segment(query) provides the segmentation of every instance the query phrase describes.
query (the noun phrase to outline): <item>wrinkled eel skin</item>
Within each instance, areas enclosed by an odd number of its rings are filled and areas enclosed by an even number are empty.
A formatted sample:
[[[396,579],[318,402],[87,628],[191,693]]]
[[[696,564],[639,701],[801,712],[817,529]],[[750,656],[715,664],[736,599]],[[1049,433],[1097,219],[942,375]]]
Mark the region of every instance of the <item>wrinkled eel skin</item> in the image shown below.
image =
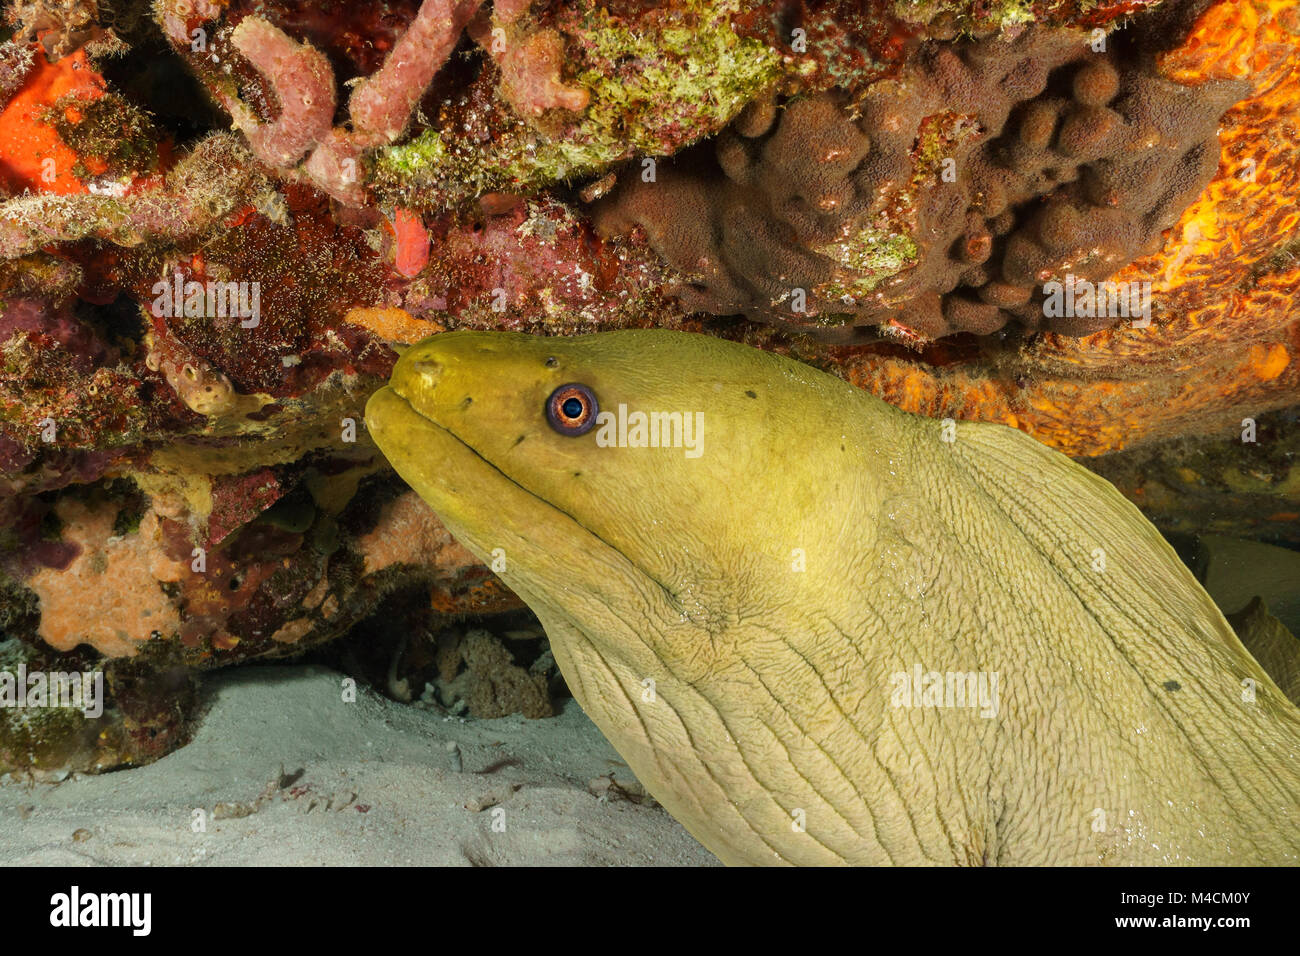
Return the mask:
[[[569,338],[466,332],[441,334],[410,349],[366,407],[370,433],[396,469],[479,558],[505,557],[503,580],[537,612],[573,695],[653,795],[712,852],[730,864],[1295,864],[1300,858],[1300,713],[1244,648],[1212,601],[1153,527],[1107,482],[1013,428],[918,418],[792,360],[710,337],[662,331],[627,331]],[[680,448],[601,447],[595,430],[573,437],[551,427],[544,409],[553,390],[569,382],[587,385],[603,410],[703,412],[702,453],[692,459]],[[905,706],[900,676],[919,672],[997,674],[996,715],[972,706]]]

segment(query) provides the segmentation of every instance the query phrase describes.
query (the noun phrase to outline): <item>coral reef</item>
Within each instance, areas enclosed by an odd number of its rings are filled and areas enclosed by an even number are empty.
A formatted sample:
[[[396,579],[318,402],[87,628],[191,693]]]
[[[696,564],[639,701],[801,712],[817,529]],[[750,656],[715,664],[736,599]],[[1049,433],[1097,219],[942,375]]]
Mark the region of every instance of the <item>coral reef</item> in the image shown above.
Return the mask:
[[[11,3],[0,64],[0,628],[10,655],[34,668],[100,670],[108,688],[105,714],[92,723],[53,711],[0,721],[0,767],[39,774],[140,764],[185,741],[193,721],[193,675],[207,668],[310,652],[351,631],[348,650],[375,684],[459,713],[544,713],[557,689],[543,644],[509,617],[520,605],[387,470],[361,426],[363,400],[389,372],[401,345],[455,327],[555,334],[657,325],[727,336],[796,355],[915,412],[1007,422],[1094,464],[1170,531],[1198,530],[1230,518],[1239,533],[1296,544],[1291,416],[1300,389],[1295,130],[1300,123],[1300,20],[1283,0],[811,2],[475,0],[156,0],[152,3]],[[1097,316],[1042,316],[1042,282],[1061,273],[1152,283],[1152,323],[1107,328]],[[1240,441],[1245,418],[1259,421],[1257,443]],[[805,312],[790,309],[793,287],[806,292]],[[763,324],[690,311],[751,314]],[[393,648],[394,621],[412,639]]]
[[[1160,251],[1138,259],[1112,277],[1114,283],[1150,282],[1153,321],[1144,328],[1127,323],[1079,339],[1043,334],[1007,355],[967,341],[916,352],[887,346],[816,356],[849,380],[906,409],[938,417],[968,417],[1010,424],[1073,456],[1089,457],[1189,435],[1239,441],[1243,420],[1295,405],[1300,389],[1300,314],[1296,307],[1300,265],[1296,258],[1300,175],[1296,139],[1289,133],[1300,118],[1300,21],[1292,4],[1255,0],[1213,3],[1195,22],[1183,45],[1160,55],[1161,63],[1183,81],[1237,79],[1250,83],[1251,93],[1223,116],[1220,124],[1221,162],[1216,177],[1166,234]]]
[[[501,69],[485,69],[458,99],[444,106],[438,123],[410,141],[382,151],[375,167],[375,190],[380,197],[398,196],[435,211],[450,208],[470,198],[493,192],[525,193],[580,177],[595,177],[617,163],[637,157],[664,157],[722,128],[754,97],[775,83],[782,70],[781,57],[770,44],[738,35],[731,22],[743,5],[734,0],[689,0],[660,7],[630,5],[626,16],[617,16],[593,0],[563,5],[552,26],[521,35],[547,69],[530,83],[526,102],[506,45]],[[562,85],[553,75],[563,38],[568,40],[574,80]],[[562,100],[538,116],[538,95]],[[514,19],[508,35],[519,35],[519,20]],[[493,35],[479,33],[490,51]],[[507,32],[501,27],[500,42],[506,44]]]
[[[22,86],[27,74],[33,66],[35,57],[32,51],[21,44],[11,41],[0,44],[0,106],[5,105]]]
[[[74,772],[96,772],[151,762],[188,740],[193,727],[196,698],[192,673],[184,667],[157,667],[135,660],[96,661],[83,652],[58,654],[11,639],[0,641],[0,671],[15,682],[1,690],[6,704],[0,711],[0,771],[28,779],[58,782]],[[50,698],[54,693],[54,681],[74,675],[79,685],[73,695],[76,707],[56,706]],[[32,675],[46,675],[46,702],[27,700],[24,706],[15,706],[17,694],[33,690]],[[27,675],[26,688],[17,679]]]
[[[358,676],[393,699],[453,717],[493,718],[519,714],[533,719],[553,715],[552,699],[563,692],[563,683],[542,630],[518,601],[496,603],[489,626],[480,627],[465,623],[432,627],[423,593],[406,586],[389,591],[374,615],[355,626],[345,638],[312,652],[310,656]]]
[[[334,128],[335,78],[327,57],[307,43],[295,41],[274,24],[256,14],[243,17],[224,37],[230,48],[259,73],[279,111],[273,119],[259,117],[255,109],[231,92],[228,82],[215,82],[212,89],[261,161],[283,173],[297,173],[341,201],[358,205],[365,198],[358,171],[363,150],[395,141],[402,134],[421,95],[456,44],[462,30],[483,0],[425,0],[413,21],[376,72],[356,85],[349,99],[350,129]],[[205,24],[221,14],[220,8],[200,0],[170,0],[160,5],[164,29],[180,50],[207,52]],[[204,40],[196,44],[196,29]]]
[[[378,194],[440,212],[484,192],[506,188],[529,190],[598,170],[646,150],[661,156],[720,127],[777,75],[777,55],[756,41],[737,37],[728,23],[738,6],[735,0],[701,0],[660,11],[644,9],[634,23],[626,23],[595,3],[578,3],[546,26],[528,15],[529,4],[496,4],[488,16],[478,15],[482,0],[424,0],[380,67],[356,83],[348,99],[349,126],[334,127],[336,77],[327,57],[308,43],[297,41],[259,13],[186,0],[161,2],[160,19],[177,52],[187,55],[259,159],[286,178],[306,180],[342,202],[363,206],[370,184]],[[450,56],[466,26],[489,58],[478,77],[438,124],[410,142],[381,153],[371,177],[371,152],[400,140],[427,88]],[[258,95],[243,98],[232,78],[206,61],[232,55],[254,72]],[[259,116],[260,99],[277,105],[274,116]],[[563,75],[572,61],[572,79]]]
[[[648,183],[633,177],[595,207],[596,224],[610,236],[639,226],[686,279],[682,294],[693,309],[772,320],[837,341],[852,341],[854,329],[894,323],[931,340],[960,331],[989,335],[1013,319],[1025,326],[1080,336],[1114,324],[1114,316],[1091,309],[1053,315],[1045,306],[1044,284],[1076,279],[1101,282],[1150,248],[1211,179],[1218,166],[1218,117],[1248,89],[1245,83],[1218,79],[1187,87],[1157,75],[1144,38],[1114,38],[1099,52],[1077,30],[1032,27],[1010,42],[1000,37],[927,46],[895,77],[875,82],[853,105],[855,120],[834,93],[797,98],[783,105],[759,100],[717,140],[713,171],[685,162]]]
[[[103,42],[111,35],[101,22],[100,4],[95,0],[17,0],[7,12],[6,19],[16,27],[17,36],[24,42],[38,44],[47,58],[56,60],[78,49]]]
[[[54,512],[64,531],[60,539],[74,549],[78,556],[65,567],[42,567],[24,581],[40,600],[41,614],[38,636],[53,648],[67,652],[84,643],[109,657],[134,655],[136,642],[179,630],[180,618],[159,583],[178,581],[184,566],[160,551],[158,516],[152,511],[145,515],[134,534],[117,536],[112,533],[118,515],[109,509],[92,510],[84,503],[66,496],[57,503]]]

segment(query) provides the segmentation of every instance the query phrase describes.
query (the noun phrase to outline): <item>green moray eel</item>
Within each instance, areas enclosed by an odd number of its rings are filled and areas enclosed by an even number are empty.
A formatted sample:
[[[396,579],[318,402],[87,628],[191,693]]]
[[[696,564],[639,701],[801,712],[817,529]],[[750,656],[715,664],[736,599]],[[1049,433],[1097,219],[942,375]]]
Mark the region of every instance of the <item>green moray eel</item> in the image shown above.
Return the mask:
[[[795,361],[710,337],[662,331],[625,331],[569,338],[466,332],[441,334],[409,349],[366,409],[368,429],[389,460],[454,533],[536,611],[574,697],[663,806],[722,861],[732,864],[1295,864],[1300,856],[1300,712],[1247,652],[1214,604],[1157,531],[1109,483],[1012,428],[916,417]],[[637,413],[660,413],[654,448]]]

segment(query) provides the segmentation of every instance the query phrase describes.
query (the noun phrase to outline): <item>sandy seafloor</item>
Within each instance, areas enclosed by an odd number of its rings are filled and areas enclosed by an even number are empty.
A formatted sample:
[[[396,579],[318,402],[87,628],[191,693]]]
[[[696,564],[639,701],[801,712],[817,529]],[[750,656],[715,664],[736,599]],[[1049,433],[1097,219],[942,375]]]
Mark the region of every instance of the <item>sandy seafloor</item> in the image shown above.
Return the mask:
[[[537,720],[514,717],[486,720],[452,718],[397,703],[359,686],[355,703],[342,702],[340,673],[318,666],[262,666],[215,673],[202,680],[203,716],[192,742],[149,766],[95,776],[75,776],[57,784],[6,781],[0,787],[0,865],[716,865],[717,861],[659,806],[611,798],[591,782],[612,773],[620,784],[634,784],[632,772],[573,700],[565,700],[556,718]],[[213,818],[218,804],[234,805],[247,816]],[[459,746],[463,771],[452,770],[451,740]],[[194,810],[204,810],[206,832],[194,832]],[[280,789],[281,775],[304,771],[291,785]]]

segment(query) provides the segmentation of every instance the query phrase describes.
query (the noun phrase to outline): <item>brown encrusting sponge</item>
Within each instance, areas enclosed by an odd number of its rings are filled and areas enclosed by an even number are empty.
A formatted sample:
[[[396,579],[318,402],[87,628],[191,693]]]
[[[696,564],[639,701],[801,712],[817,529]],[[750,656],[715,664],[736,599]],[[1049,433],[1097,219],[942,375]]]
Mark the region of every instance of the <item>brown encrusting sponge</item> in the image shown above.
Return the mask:
[[[1044,316],[1044,282],[1106,279],[1138,256],[1158,250],[1161,237],[1213,177],[1219,164],[1218,120],[1247,90],[1246,83],[1219,80],[1186,87],[1158,75],[1150,45],[1114,34],[1096,51],[1088,33],[1065,28],[1030,28],[1013,41],[997,37],[954,43],[930,41],[897,77],[878,81],[852,101],[836,92],[754,103],[714,142],[646,175],[638,168],[593,209],[596,226],[607,237],[642,228],[653,247],[686,278],[677,293],[689,307],[718,314],[737,314],[810,332],[825,341],[853,342],[890,323],[932,339],[958,332],[992,334],[1011,322],[1070,335],[1084,335],[1116,323],[1111,316]]]

